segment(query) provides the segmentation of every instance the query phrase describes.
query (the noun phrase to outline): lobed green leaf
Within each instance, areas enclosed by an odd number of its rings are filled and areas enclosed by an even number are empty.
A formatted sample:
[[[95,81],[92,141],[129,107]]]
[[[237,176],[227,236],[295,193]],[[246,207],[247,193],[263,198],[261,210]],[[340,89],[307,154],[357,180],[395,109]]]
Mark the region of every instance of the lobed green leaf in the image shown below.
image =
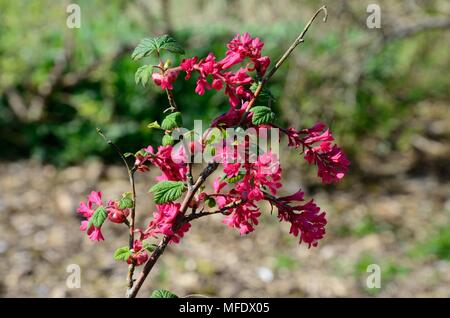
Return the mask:
[[[151,298],[177,298],[179,297],[175,294],[169,291],[161,289],[156,289],[158,290],[154,290],[151,295]]]
[[[174,201],[181,197],[182,194],[186,187],[184,183],[180,181],[161,181],[150,188],[149,192],[152,192],[154,195],[154,199],[155,203],[159,204],[163,204],[165,203]]]
[[[252,118],[252,122],[254,125],[258,125],[270,123],[274,120],[275,116],[275,115],[268,106],[255,106],[250,109],[250,110],[253,114]]]
[[[181,127],[182,125],[182,117],[180,112],[175,112],[166,116],[162,123],[161,124],[161,128],[165,130],[172,130],[178,127]]]

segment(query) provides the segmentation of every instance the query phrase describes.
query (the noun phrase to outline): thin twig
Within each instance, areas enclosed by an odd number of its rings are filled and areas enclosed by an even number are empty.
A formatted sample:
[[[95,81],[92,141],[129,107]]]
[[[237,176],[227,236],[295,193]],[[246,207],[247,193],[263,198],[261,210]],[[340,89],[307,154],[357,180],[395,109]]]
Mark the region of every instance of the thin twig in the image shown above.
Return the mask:
[[[170,107],[163,111],[164,113],[168,111],[174,112],[175,110],[176,112],[178,108],[177,107],[172,91],[168,89],[165,90],[167,95]]]
[[[227,211],[236,207],[237,207],[245,202],[243,200],[239,200],[239,201],[234,202],[225,206],[222,208],[213,211],[209,211],[194,213],[191,214],[185,218],[186,222],[186,223],[198,218],[211,215],[217,214],[221,214],[228,215]]]
[[[134,239],[135,223],[136,193],[135,182],[134,178],[135,168],[130,166],[125,157],[120,149],[115,143],[108,139],[106,137],[101,130],[102,129],[97,128],[97,131],[102,138],[106,141],[106,143],[113,147],[113,148],[118,154],[121,158],[124,163],[127,170],[130,185],[131,189],[132,199],[133,204],[131,210],[130,217],[130,221],[127,220],[128,225],[129,229],[129,245],[130,251],[133,247]],[[128,268],[127,281],[128,290],[127,293],[129,293],[129,291],[133,286],[134,281],[133,276],[135,268],[135,264],[131,263]]]
[[[297,38],[277,62],[273,68],[267,73],[263,79],[264,82],[267,82],[281,66],[299,44],[304,42],[304,37],[309,29],[313,22],[319,14],[323,11],[324,15],[323,22],[326,22],[328,16],[328,12],[326,6],[322,6],[322,7],[318,9],[314,15],[308,22],[303,30]]]

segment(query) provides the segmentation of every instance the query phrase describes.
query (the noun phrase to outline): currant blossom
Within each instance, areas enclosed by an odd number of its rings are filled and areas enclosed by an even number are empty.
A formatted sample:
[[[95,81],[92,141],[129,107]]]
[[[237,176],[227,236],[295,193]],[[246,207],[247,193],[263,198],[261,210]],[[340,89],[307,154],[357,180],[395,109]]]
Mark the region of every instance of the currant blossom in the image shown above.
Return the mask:
[[[141,240],[136,240],[133,242],[133,246],[132,253],[129,257],[127,261],[128,264],[133,264],[133,263],[137,266],[139,266],[147,262],[149,256],[148,255],[147,251],[143,248],[143,244]]]

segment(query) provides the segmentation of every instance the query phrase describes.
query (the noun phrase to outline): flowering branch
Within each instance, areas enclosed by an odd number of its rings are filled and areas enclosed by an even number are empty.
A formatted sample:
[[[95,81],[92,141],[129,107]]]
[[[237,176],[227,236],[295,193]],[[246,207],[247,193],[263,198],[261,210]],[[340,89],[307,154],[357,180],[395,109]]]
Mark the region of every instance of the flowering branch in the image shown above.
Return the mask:
[[[316,246],[325,233],[325,213],[311,200],[303,204],[305,194],[300,190],[290,196],[276,197],[277,190],[281,187],[281,169],[277,154],[269,150],[264,150],[253,142],[267,134],[266,128],[277,128],[274,133],[286,135],[291,147],[300,148],[307,162],[316,166],[324,184],[337,182],[347,173],[349,162],[344,153],[334,144],[331,132],[321,123],[307,129],[282,128],[273,123],[275,115],[271,110],[271,95],[265,85],[298,45],[304,41],[304,37],[315,18],[323,11],[326,19],[327,11],[325,6],[319,9],[309,21],[302,32],[272,68],[267,72],[271,59],[261,54],[264,43],[246,33],[235,37],[228,43],[226,56],[218,61],[213,53],[202,59],[195,57],[182,60],[180,65],[170,68],[170,62],[163,59],[164,50],[176,54],[184,54],[184,50],[174,39],[167,35],[142,40],[132,54],[132,58],[137,60],[147,56],[153,56],[158,59],[159,65],[142,65],[135,74],[136,82],[145,86],[150,79],[167,94],[170,112],[161,123],[153,122],[147,127],[164,131],[161,145],[155,150],[151,145],[133,154],[123,154],[117,146],[106,138],[99,129],[100,135],[119,153],[127,168],[132,191],[124,193],[120,200],[103,203],[101,192],[90,192],[87,203],[81,202],[78,211],[85,218],[80,227],[93,240],[104,240],[100,229],[107,218],[114,223],[126,223],[129,227],[130,232],[129,245],[116,250],[113,258],[129,263],[127,297],[136,297],[145,280],[162,254],[170,243],[178,243],[190,228],[191,222],[205,216],[220,214],[224,216],[223,223],[238,230],[243,235],[252,232],[258,224],[261,213],[257,203],[264,200],[278,209],[278,219],[292,224],[289,232],[310,246]],[[185,80],[189,80],[193,73],[197,75],[195,92],[202,96],[206,90],[224,91],[230,103],[230,109],[213,120],[209,127],[219,133],[219,137],[211,136],[208,131],[202,134],[185,133],[179,134],[182,123],[182,116],[175,102],[172,90],[180,72],[186,72]],[[148,171],[151,165],[159,168],[162,174],[156,178],[158,182],[148,190],[153,193],[156,209],[150,222],[145,229],[135,228],[135,196],[134,173]],[[194,181],[193,170],[193,158],[200,153],[212,155],[203,170]],[[214,180],[213,191],[206,190],[205,182],[221,166],[223,174]],[[239,140],[238,133],[245,129],[255,131],[257,136],[244,136],[243,140]],[[139,277],[133,282],[134,267],[144,265]],[[254,106],[259,97],[268,99],[268,106]],[[134,156],[134,166],[130,166],[126,160],[127,156]],[[157,244],[152,244],[148,241],[162,236]],[[230,70],[234,65],[244,65],[236,71]],[[199,135],[200,140],[186,140],[188,135],[194,138]],[[181,135],[181,141],[175,145],[175,137]],[[131,221],[126,219],[131,214]]]

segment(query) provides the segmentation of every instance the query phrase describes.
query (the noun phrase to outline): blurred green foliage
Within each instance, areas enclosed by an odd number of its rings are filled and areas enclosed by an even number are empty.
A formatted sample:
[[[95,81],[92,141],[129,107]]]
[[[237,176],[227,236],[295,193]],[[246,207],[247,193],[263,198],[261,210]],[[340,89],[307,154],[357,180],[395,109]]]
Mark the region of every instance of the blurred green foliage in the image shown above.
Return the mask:
[[[436,257],[443,260],[450,261],[450,228],[447,226],[440,226],[423,242],[418,243],[410,252],[411,256],[416,257]]]
[[[66,2],[42,1],[0,1],[0,147],[8,150],[1,153],[1,157],[8,159],[32,157],[60,165],[76,163],[92,156],[102,156],[106,161],[119,160],[97,134],[95,128],[99,127],[125,151],[136,151],[139,147],[160,142],[163,133],[145,128],[147,124],[162,118],[162,110],[168,106],[165,96],[154,84],[143,88],[135,84],[134,73],[142,63],[130,60],[131,49],[143,38],[169,32],[185,47],[188,56],[205,56],[210,50],[223,57],[226,42],[236,33],[246,31],[265,40],[265,52],[275,61],[299,32],[318,4],[305,0],[300,9],[295,1],[284,1],[283,9],[273,4],[256,5],[255,1],[193,1],[188,5],[182,1],[172,1],[168,10],[159,2],[112,0],[106,6],[103,1],[80,0],[82,24],[80,29],[67,29],[66,24]],[[353,157],[358,149],[358,141],[367,136],[378,139],[386,148],[403,150],[410,147],[410,137],[421,128],[411,123],[415,113],[413,108],[424,101],[449,100],[450,79],[444,70],[449,68],[448,50],[443,43],[441,30],[428,31],[384,42],[381,31],[367,29],[365,25],[351,19],[351,13],[341,12],[338,5],[329,4],[330,18],[326,25],[317,21],[308,34],[307,39],[271,82],[270,87],[276,98],[274,109],[279,115],[278,120],[302,128],[321,120],[330,125],[338,139]],[[194,94],[195,80],[186,81],[180,80],[175,84],[174,94],[185,116],[184,121],[187,127],[192,126],[194,119],[210,120],[228,108],[226,98],[211,91],[202,96]],[[48,95],[38,116],[33,116],[33,105],[47,86],[55,65],[64,53],[71,55],[64,67],[60,80]],[[21,98],[22,106],[32,114],[22,114],[14,92]],[[87,75],[71,84],[70,77],[87,71]],[[250,17],[244,13],[253,4],[258,10]],[[352,9],[359,14],[364,7],[354,2]],[[172,64],[180,61],[171,55]],[[170,22],[164,11],[169,10]],[[393,5],[392,10],[402,10]]]

